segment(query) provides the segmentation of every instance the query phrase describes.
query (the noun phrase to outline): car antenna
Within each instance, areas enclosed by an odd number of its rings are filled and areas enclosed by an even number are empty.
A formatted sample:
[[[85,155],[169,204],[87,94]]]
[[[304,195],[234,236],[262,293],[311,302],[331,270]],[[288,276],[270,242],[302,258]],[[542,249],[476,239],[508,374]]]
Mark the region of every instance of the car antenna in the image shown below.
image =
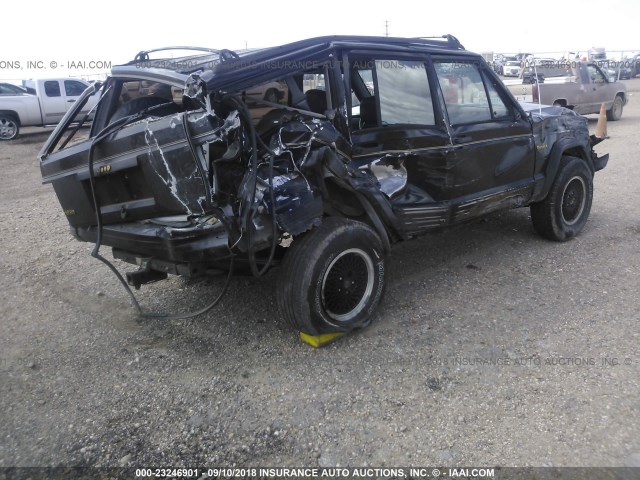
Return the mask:
[[[536,60],[534,56],[532,56],[532,60],[534,72],[534,80],[536,84],[536,86],[538,90],[538,100],[539,112],[540,116],[542,114],[541,107],[541,100],[540,83],[539,78],[537,72],[537,64]]]

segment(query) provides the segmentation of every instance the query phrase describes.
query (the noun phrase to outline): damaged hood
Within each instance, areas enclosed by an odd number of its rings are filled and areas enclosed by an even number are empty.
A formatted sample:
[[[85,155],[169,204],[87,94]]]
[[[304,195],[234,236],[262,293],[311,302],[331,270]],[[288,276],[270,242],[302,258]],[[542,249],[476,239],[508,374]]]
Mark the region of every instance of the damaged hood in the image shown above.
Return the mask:
[[[535,116],[541,118],[552,116],[568,115],[579,116],[574,111],[567,108],[558,106],[542,105],[537,104],[537,103],[519,102],[520,105],[525,112],[526,113],[530,113]]]

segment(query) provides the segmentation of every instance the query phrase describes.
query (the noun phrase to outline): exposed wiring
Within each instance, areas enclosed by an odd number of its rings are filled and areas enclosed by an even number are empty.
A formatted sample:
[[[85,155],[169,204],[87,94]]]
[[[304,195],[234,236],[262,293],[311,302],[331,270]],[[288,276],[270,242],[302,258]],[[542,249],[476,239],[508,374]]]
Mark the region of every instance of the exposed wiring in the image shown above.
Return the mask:
[[[271,151],[258,135],[252,122],[250,113],[245,103],[240,99],[232,95],[227,95],[223,98],[230,99],[237,108],[240,113],[242,120],[247,126],[251,143],[250,173],[251,191],[251,198],[249,199],[249,207],[243,208],[243,217],[241,220],[241,229],[246,232],[247,236],[249,266],[253,275],[257,277],[264,275],[270,267],[273,261],[277,244],[277,223],[275,211],[275,199],[273,187],[273,164],[275,153]],[[253,223],[254,205],[258,182],[257,170],[258,170],[257,158],[258,152],[257,147],[258,141],[269,154],[269,179],[270,203],[272,222],[272,235],[270,251],[268,258],[264,265],[259,270],[255,254],[255,246],[253,242]],[[247,199],[242,198],[243,204]]]
[[[251,147],[251,155],[249,161],[249,198],[242,198],[242,217],[240,221],[241,234],[246,231],[248,248],[248,259],[252,274],[257,277],[264,275],[273,262],[277,245],[277,222],[275,212],[275,196],[273,187],[274,165],[275,154],[260,138],[253,125],[250,114],[246,105],[243,101],[231,95],[225,95],[223,99],[230,99],[237,108],[248,131]],[[220,293],[212,302],[195,311],[183,314],[172,314],[144,311],[132,290],[123,276],[113,264],[100,254],[103,235],[103,219],[96,191],[94,165],[94,153],[96,145],[125,125],[142,117],[154,110],[165,105],[158,105],[144,110],[136,114],[121,119],[107,126],[94,137],[90,146],[88,164],[90,185],[93,205],[96,215],[97,231],[96,242],[92,251],[91,255],[105,264],[114,273],[129,295],[140,316],[147,318],[185,319],[194,317],[205,313],[217,305],[226,292],[233,274],[235,256],[232,251],[233,246],[229,248],[229,267],[227,277]],[[258,267],[253,239],[253,218],[255,214],[255,202],[258,183],[258,143],[269,155],[268,183],[272,224],[271,245],[269,255],[262,268]],[[231,238],[231,224],[219,208],[217,217],[223,225],[227,233],[228,238]],[[196,161],[195,147],[184,122],[185,131],[190,149]]]
[[[96,242],[90,255],[102,262],[114,273],[129,295],[136,309],[141,316],[147,318],[162,318],[167,320],[192,318],[207,312],[217,305],[227,291],[234,269],[234,254],[230,251],[229,267],[227,277],[220,293],[213,301],[198,310],[182,314],[172,314],[153,312],[147,312],[143,310],[130,287],[122,275],[113,264],[99,253],[102,242],[103,230],[103,223],[101,211],[96,192],[95,182],[94,163],[94,152],[96,145],[111,134],[115,132],[131,121],[146,114],[157,107],[152,107],[137,114],[119,120],[106,127],[95,136],[90,146],[88,162],[90,186],[94,209],[96,213],[97,231],[97,235]],[[227,231],[228,236],[230,233],[229,224],[222,211],[219,211],[220,218],[219,219]]]

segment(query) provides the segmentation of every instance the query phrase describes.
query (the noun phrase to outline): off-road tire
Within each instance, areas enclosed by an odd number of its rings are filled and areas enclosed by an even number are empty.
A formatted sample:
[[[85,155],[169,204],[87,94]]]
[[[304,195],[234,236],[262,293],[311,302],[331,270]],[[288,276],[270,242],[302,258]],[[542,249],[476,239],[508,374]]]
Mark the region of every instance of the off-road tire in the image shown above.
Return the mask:
[[[580,233],[587,221],[591,209],[593,194],[593,175],[584,161],[579,158],[565,155],[561,160],[560,168],[547,196],[543,201],[530,205],[532,222],[535,229],[541,236],[557,241],[566,241]]]
[[[5,114],[0,114],[0,141],[13,140],[19,135],[20,125],[14,116]]]
[[[624,106],[622,97],[618,95],[615,99],[612,105],[611,109],[606,111],[607,120],[612,121],[619,121],[622,116]]]
[[[372,316],[383,295],[385,286],[385,260],[382,242],[374,230],[364,223],[339,217],[329,217],[317,228],[296,239],[285,256],[279,276],[277,295],[280,312],[292,327],[301,332],[314,335],[326,333],[345,332],[366,326],[371,322]]]

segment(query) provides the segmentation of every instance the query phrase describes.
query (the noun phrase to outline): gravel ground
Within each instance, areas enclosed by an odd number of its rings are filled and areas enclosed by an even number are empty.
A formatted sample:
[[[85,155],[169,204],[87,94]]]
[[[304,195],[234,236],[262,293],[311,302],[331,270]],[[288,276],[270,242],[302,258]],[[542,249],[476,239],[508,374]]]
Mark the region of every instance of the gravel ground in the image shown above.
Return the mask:
[[[50,185],[41,185],[36,155],[48,132],[29,128],[17,141],[0,143],[0,217],[5,234],[0,238],[0,466],[207,466],[349,466],[468,465],[495,466],[640,466],[640,222],[639,218],[640,78],[627,82],[633,94],[621,121],[608,123],[610,139],[596,148],[612,155],[608,167],[596,175],[594,203],[587,228],[578,238],[563,244],[545,241],[534,234],[527,209],[507,212],[397,246],[390,255],[388,291],[372,326],[319,350],[302,343],[279,316],[274,301],[276,270],[263,279],[234,278],[222,304],[205,316],[181,321],[139,319],[122,288],[107,268],[89,256],[90,245],[74,241]],[[207,302],[220,290],[223,278],[192,283],[175,278],[149,286],[138,292],[141,303],[151,310],[188,311]],[[595,130],[596,117],[590,117],[590,129]]]

